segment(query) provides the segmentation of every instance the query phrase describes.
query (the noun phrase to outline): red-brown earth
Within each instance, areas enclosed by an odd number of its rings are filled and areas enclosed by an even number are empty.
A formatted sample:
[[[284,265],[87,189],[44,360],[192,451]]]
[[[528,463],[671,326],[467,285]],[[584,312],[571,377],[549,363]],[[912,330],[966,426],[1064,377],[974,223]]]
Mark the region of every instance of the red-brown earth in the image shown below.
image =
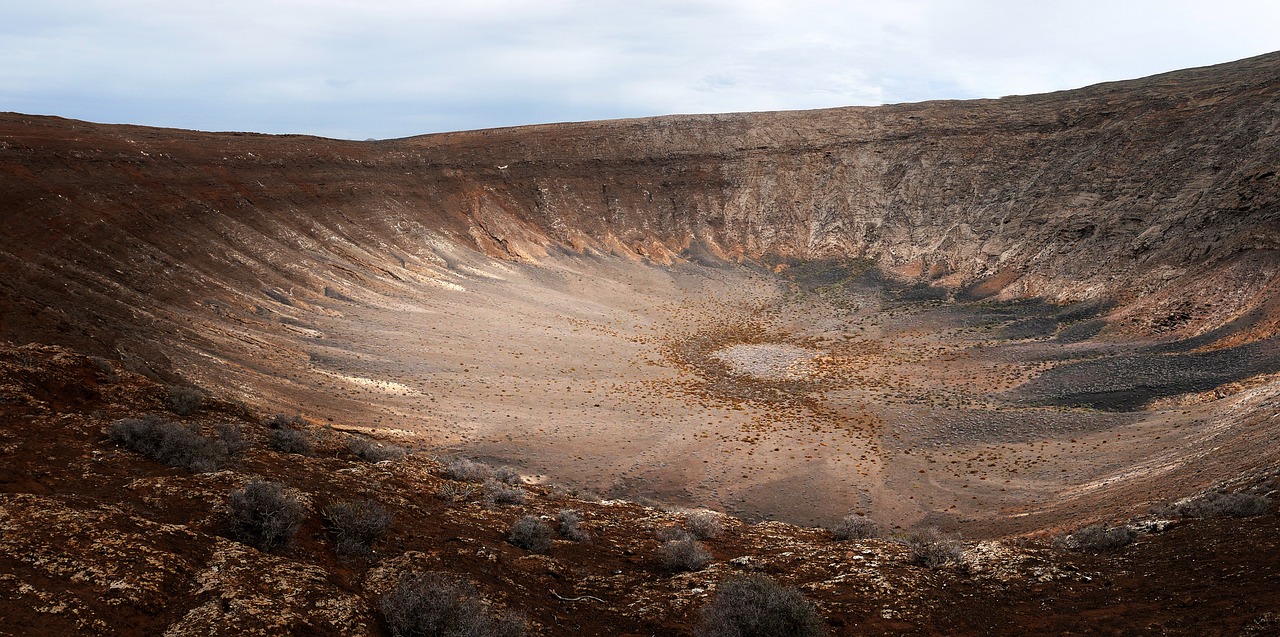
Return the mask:
[[[449,562],[507,605],[526,606],[542,632],[556,635],[564,606],[505,570],[507,562],[548,569],[584,595],[603,589],[628,611],[574,603],[569,614],[586,626],[620,612],[638,634],[679,633],[708,587],[646,571],[657,509],[574,501],[618,537],[595,547],[557,546],[549,559],[528,557],[499,541],[512,512],[438,502],[432,454],[463,455],[517,467],[541,494],[523,511],[554,512],[557,489],[724,511],[740,518],[699,581],[714,582],[740,553],[768,558],[768,571],[809,590],[840,631],[970,634],[1045,632],[1236,634],[1275,607],[1275,516],[1187,523],[1112,555],[1084,556],[1012,544],[1102,520],[1124,520],[1217,485],[1261,486],[1277,464],[1280,340],[1276,339],[1280,228],[1280,54],[1043,96],[799,112],[676,117],[538,126],[371,142],[109,126],[19,114],[0,114],[0,338],[64,346],[71,350],[11,349],[6,409],[6,541],[36,557],[10,556],[8,604],[24,633],[68,609],[158,632],[212,595],[198,575],[230,552],[250,572],[273,560],[326,582],[353,622],[324,631],[381,630],[370,602],[413,551],[437,556],[458,541],[488,561]],[[203,420],[299,411],[314,424],[370,433],[422,450],[405,462],[344,474],[343,457],[299,460],[256,449],[232,472],[192,475],[133,457],[104,440],[109,420],[158,408],[151,383],[197,385],[225,402]],[[390,541],[368,565],[334,564],[318,527],[286,557],[262,555],[220,537],[218,498],[252,474],[278,478],[321,500],[359,492],[381,492],[418,535]],[[935,526],[1003,544],[975,547],[967,561],[1020,573],[993,587],[978,574],[918,571],[895,560],[895,544],[871,542],[872,570],[851,567],[856,550],[794,525],[828,524],[855,510],[902,529]],[[101,578],[124,556],[72,567],[117,525],[171,567],[150,598],[92,605]],[[139,374],[102,388],[81,360],[62,377],[47,365],[97,355]],[[84,545],[25,536],[37,510],[50,510],[51,537],[84,537]],[[181,483],[160,493],[128,495],[138,472]],[[1029,564],[1072,576],[1038,584]],[[83,464],[106,454],[115,464],[103,475]],[[69,627],[92,632],[102,627],[61,615]],[[51,388],[21,378],[53,373]],[[144,538],[160,524],[171,539]],[[294,597],[261,604],[315,604]]]

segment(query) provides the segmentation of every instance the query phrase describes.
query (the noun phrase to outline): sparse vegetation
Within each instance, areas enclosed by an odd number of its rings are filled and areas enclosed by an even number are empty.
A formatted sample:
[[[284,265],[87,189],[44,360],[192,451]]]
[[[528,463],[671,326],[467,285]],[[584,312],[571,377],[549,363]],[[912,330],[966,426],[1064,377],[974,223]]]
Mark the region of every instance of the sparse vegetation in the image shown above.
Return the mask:
[[[364,461],[374,463],[403,458],[407,453],[403,447],[387,443],[380,443],[363,436],[353,436],[348,439],[346,446],[349,452]]]
[[[711,554],[698,542],[689,536],[682,539],[674,539],[663,543],[657,551],[656,555],[658,563],[662,569],[671,572],[700,571],[711,561]]]
[[[198,411],[203,404],[205,399],[204,392],[197,388],[188,386],[175,386],[169,386],[166,402],[167,407],[176,414],[180,416],[188,416]]]
[[[165,420],[157,415],[149,415],[140,419],[128,418],[114,422],[109,427],[109,435],[112,441],[119,445],[168,465],[198,472],[216,471],[225,461],[230,453],[226,442],[204,437],[193,427]]]
[[[553,532],[551,527],[537,516],[527,515],[516,521],[510,530],[507,540],[513,545],[535,553],[542,553],[550,548]]]
[[[462,457],[441,459],[442,473],[448,479],[469,482],[482,482],[491,475],[492,471],[488,466]]]
[[[470,500],[478,495],[479,490],[474,484],[468,483],[451,482],[444,482],[435,492],[435,496],[441,500],[452,501],[456,502]]]
[[[489,478],[484,481],[484,490],[486,503],[491,505],[523,504],[526,500],[527,495],[524,489],[506,484],[493,478]]]
[[[277,452],[309,456],[314,453],[315,444],[311,435],[307,432],[290,428],[278,428],[269,430],[268,437],[268,446]]]
[[[512,467],[508,466],[500,466],[493,470],[492,477],[501,482],[508,484],[517,485],[522,482],[519,472]]]
[[[687,514],[684,521],[684,528],[695,538],[703,540],[712,539],[720,536],[723,531],[723,526],[718,516],[710,511],[694,511]]]
[[[845,517],[830,529],[835,539],[843,541],[869,539],[878,537],[880,533],[879,525],[869,518],[858,514],[853,514]]]
[[[282,485],[271,481],[253,480],[242,489],[230,493],[229,504],[230,519],[229,524],[232,538],[265,551],[290,546],[305,516],[304,507],[297,497],[286,493]]]
[[[88,359],[89,363],[94,369],[98,371],[103,382],[112,383],[119,381],[119,376],[114,367],[108,360],[97,356],[90,356]]]
[[[939,568],[952,564],[959,564],[963,554],[963,548],[960,542],[954,537],[946,534],[935,528],[928,528],[904,535],[898,540],[909,549],[908,562],[913,565],[930,568]]]
[[[391,516],[385,507],[371,500],[357,500],[346,502],[339,502],[326,507],[323,512],[327,527],[333,536],[337,552],[344,554],[363,555],[371,552],[372,545],[385,534],[391,524]]]
[[[576,542],[586,542],[590,540],[590,535],[581,529],[579,525],[582,519],[582,514],[578,511],[571,509],[562,509],[557,514],[555,518],[559,534],[566,539]]]
[[[1094,524],[1075,531],[1068,535],[1056,537],[1054,543],[1061,548],[1078,551],[1103,552],[1116,550],[1132,543],[1136,535],[1133,530],[1123,526],[1110,526],[1103,524]]]
[[[1200,518],[1227,517],[1250,517],[1267,513],[1271,503],[1265,496],[1242,492],[1211,491],[1201,495],[1175,504],[1168,508],[1168,513],[1178,516]]]
[[[302,427],[305,423],[300,415],[288,416],[284,414],[276,414],[266,419],[265,424],[271,429],[297,429]]]
[[[700,622],[696,631],[697,637],[818,637],[826,633],[822,620],[813,604],[805,599],[798,589],[783,586],[764,576],[755,576],[730,580],[719,585],[711,602],[702,609]]]
[[[425,574],[408,574],[401,577],[394,588],[382,597],[380,607],[393,637],[521,637],[526,634],[525,622],[510,613],[494,613],[485,606],[474,586],[454,575],[429,573]]]
[[[687,530],[679,526],[668,525],[660,527],[655,530],[655,536],[659,541],[664,542],[688,539],[692,537]]]
[[[244,436],[243,431],[240,425],[235,423],[220,423],[213,426],[218,435],[218,439],[226,448],[228,453],[234,455],[240,454],[251,446],[250,441]]]

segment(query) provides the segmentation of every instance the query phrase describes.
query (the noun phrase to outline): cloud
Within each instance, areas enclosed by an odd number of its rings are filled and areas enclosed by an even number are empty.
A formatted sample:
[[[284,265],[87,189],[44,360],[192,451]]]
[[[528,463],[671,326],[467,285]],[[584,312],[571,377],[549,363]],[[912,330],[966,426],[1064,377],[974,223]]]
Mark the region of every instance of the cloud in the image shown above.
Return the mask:
[[[355,138],[399,136],[451,129],[676,113],[810,108],[945,98],[988,97],[1053,90],[1236,59],[1280,48],[1280,5],[1227,0],[1209,6],[1190,2],[1061,2],[906,0],[891,2],[664,0],[475,0],[471,2],[343,0],[229,0],[197,4],[150,0],[44,0],[10,8],[0,31],[0,108],[89,119],[194,128],[300,132]]]

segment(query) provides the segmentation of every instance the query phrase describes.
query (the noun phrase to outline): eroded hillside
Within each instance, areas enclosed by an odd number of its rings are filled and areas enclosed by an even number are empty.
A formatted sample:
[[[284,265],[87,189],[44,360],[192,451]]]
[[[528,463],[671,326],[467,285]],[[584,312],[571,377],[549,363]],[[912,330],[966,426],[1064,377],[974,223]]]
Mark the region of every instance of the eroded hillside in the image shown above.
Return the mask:
[[[78,497],[96,474],[39,479],[69,460],[52,452],[47,469],[24,447],[23,418],[38,417],[45,433],[62,423],[75,429],[80,459],[105,453],[110,418],[141,415],[125,393],[106,400],[86,373],[46,389],[22,376],[44,368],[43,358],[98,355],[141,377],[127,376],[130,391],[155,383],[199,386],[249,427],[261,414],[300,412],[314,430],[322,424],[387,438],[434,453],[515,465],[526,487],[588,489],[603,497],[709,507],[738,516],[733,526],[767,520],[830,525],[850,513],[869,514],[894,532],[938,526],[973,538],[1049,534],[1129,518],[1222,483],[1267,491],[1263,479],[1280,462],[1280,54],[1054,94],[805,112],[678,116],[431,135],[376,143],[94,124],[20,114],[0,114],[0,339],[72,348],[12,351],[8,454],[23,454],[9,483],[11,509],[29,512],[50,504],[30,497]],[[155,511],[120,512],[106,492],[68,504],[59,529],[91,508],[90,522],[182,533],[209,554],[225,556],[231,548],[217,511],[138,496]],[[906,618],[867,590],[832,593],[822,602],[886,630],[993,631],[999,617],[969,625]],[[352,627],[379,629],[372,602],[382,580],[351,580],[346,567],[311,562],[315,578],[331,578]],[[410,502],[409,491],[439,487],[439,466],[413,456],[396,470],[413,474],[387,493],[407,515],[444,507]],[[222,487],[268,472],[291,484],[317,477],[311,464],[267,469],[277,457],[250,455]],[[656,593],[652,616],[627,614],[637,631],[687,624],[691,611]],[[776,527],[793,549],[745,547],[742,552],[821,556],[816,531]],[[467,546],[496,515],[464,497]],[[1118,568],[1132,578],[1186,553],[1156,551]],[[612,525],[659,514],[590,506]],[[200,590],[188,598],[211,617],[231,610]],[[559,598],[535,609],[545,633],[559,620]],[[1274,542],[1274,514],[1255,522],[1259,543]],[[671,580],[625,575],[615,585],[670,586]],[[814,592],[841,578],[833,571],[803,579]],[[412,546],[426,554],[453,540],[434,534]],[[1031,564],[1036,552],[1001,555],[1000,564]],[[533,594],[495,579],[499,597]],[[1095,609],[1102,592],[1070,592]],[[617,548],[627,560],[641,549],[628,539]],[[326,485],[347,494],[360,489],[340,479]]]

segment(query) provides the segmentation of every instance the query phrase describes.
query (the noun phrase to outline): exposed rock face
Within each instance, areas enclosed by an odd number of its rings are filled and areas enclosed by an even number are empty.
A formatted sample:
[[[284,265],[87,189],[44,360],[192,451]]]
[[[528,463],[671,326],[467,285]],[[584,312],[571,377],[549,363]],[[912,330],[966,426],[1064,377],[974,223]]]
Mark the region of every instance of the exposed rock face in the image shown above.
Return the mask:
[[[1256,293],[1272,289],[1280,231],[1274,219],[1280,206],[1280,53],[1232,63],[1047,95],[800,112],[670,117],[476,131],[372,143],[102,126],[12,114],[0,116],[0,180],[6,228],[0,247],[8,285],[0,331],[21,337],[30,312],[79,343],[117,336],[81,327],[90,316],[69,316],[90,304],[135,326],[150,319],[132,309],[196,298],[232,289],[318,287],[315,272],[340,270],[354,280],[434,260],[429,244],[440,239],[464,242],[494,255],[534,259],[556,250],[589,250],[668,261],[681,255],[771,259],[866,257],[897,273],[1009,296],[1042,295],[1061,300],[1106,296],[1130,300],[1216,273],[1240,292],[1218,313],[1192,308],[1190,318],[1217,322],[1262,304]]]

